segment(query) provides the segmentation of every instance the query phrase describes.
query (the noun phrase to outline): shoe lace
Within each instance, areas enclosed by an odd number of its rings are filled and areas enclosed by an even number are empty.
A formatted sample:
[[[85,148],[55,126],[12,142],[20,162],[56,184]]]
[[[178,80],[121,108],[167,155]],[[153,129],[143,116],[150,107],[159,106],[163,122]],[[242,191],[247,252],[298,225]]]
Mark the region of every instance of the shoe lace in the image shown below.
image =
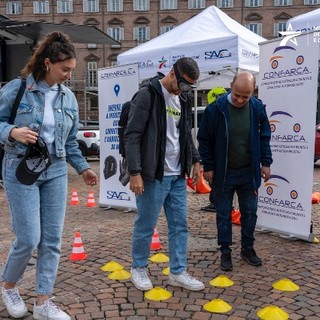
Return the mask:
[[[182,275],[185,277],[188,282],[191,282],[195,280],[187,271],[183,271]]]
[[[55,297],[52,297],[44,302],[44,309],[46,312],[46,316],[49,317],[49,315],[54,315],[58,314],[61,310],[60,308],[55,305],[52,301]]]
[[[137,271],[139,275],[139,277],[143,280],[147,280],[148,278],[146,270],[143,268],[138,268]]]
[[[11,300],[12,304],[16,305],[17,304],[21,301],[21,298],[17,290],[13,289],[12,288],[9,292],[9,290],[7,291],[9,299]]]

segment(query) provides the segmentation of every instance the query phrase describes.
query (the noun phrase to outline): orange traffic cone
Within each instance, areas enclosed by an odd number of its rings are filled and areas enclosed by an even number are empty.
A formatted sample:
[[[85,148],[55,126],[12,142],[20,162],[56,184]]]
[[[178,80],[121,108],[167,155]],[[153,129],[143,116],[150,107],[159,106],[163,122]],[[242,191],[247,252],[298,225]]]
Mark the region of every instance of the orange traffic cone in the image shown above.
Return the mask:
[[[312,195],[312,202],[313,204],[318,203],[320,202],[320,192],[313,192]]]
[[[190,177],[186,177],[187,185],[190,189],[195,190],[195,186],[192,184],[192,179]]]
[[[96,206],[94,198],[93,192],[89,192],[88,198],[86,206],[89,207],[94,207]]]
[[[240,222],[241,214],[239,209],[235,210],[232,210],[231,216],[232,222],[232,223],[240,225]]]
[[[150,247],[151,250],[158,250],[162,249],[162,247],[160,241],[158,232],[156,227],[154,227],[154,233],[152,237],[152,241]]]
[[[87,254],[85,253],[81,238],[80,233],[81,232],[76,232],[75,235],[74,245],[73,246],[72,253],[70,256],[70,260],[74,261],[81,260],[86,260],[87,256]]]
[[[197,184],[195,189],[197,193],[205,194],[206,193],[210,193],[211,189],[211,188],[208,183],[204,180],[203,175],[203,170],[201,170],[200,173],[200,178]]]
[[[71,201],[68,203],[71,205],[79,205],[80,203],[78,196],[77,191],[74,189],[72,193]]]

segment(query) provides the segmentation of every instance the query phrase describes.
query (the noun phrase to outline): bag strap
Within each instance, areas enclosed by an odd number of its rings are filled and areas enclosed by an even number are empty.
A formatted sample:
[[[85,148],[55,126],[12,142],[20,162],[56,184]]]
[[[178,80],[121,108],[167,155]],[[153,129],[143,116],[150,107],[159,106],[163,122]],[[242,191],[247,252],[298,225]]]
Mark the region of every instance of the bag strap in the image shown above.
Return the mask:
[[[25,91],[26,83],[26,78],[21,78],[21,84],[18,92],[17,93],[13,106],[13,108],[10,117],[8,121],[9,124],[13,124],[15,119],[18,107],[22,97]]]

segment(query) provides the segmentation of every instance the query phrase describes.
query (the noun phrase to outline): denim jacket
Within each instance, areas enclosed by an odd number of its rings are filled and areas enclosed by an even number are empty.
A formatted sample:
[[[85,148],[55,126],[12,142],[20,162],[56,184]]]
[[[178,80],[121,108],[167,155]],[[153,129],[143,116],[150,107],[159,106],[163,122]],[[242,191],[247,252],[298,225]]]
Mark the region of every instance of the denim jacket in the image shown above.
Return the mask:
[[[14,101],[21,83],[20,79],[13,80],[4,86],[0,91],[0,142],[5,143],[5,152],[21,155],[25,153],[27,145],[16,141],[10,138],[10,131],[15,127],[36,127],[41,128],[43,121],[45,101],[45,94],[40,91],[35,80],[31,74],[26,78],[26,89],[18,107],[14,123],[12,125],[8,123],[11,113]],[[78,105],[75,97],[71,90],[63,85],[59,85],[59,92],[53,106],[55,122],[55,137],[54,137],[56,156],[59,158],[65,158],[79,174],[89,166],[78,147],[78,143],[76,139],[76,135],[78,130],[78,122],[79,118],[78,111]]]

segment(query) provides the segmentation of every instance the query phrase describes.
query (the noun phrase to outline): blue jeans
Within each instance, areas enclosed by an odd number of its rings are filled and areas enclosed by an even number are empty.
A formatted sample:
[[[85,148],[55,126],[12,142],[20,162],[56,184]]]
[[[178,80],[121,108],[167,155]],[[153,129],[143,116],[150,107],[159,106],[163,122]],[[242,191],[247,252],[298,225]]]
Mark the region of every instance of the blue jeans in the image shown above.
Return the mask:
[[[29,261],[34,251],[37,250],[36,280],[36,293],[39,295],[51,295],[56,277],[60,256],[61,240],[65,214],[67,191],[67,167],[65,159],[59,159],[53,155],[51,165],[46,171],[42,173],[37,182],[30,186],[24,185],[17,181],[15,174],[16,168],[21,159],[12,154],[6,154],[4,159],[5,163],[3,170],[4,185],[9,204],[11,218],[12,228],[16,238],[13,242],[9,252],[3,274],[3,281],[16,283],[21,279]]]
[[[215,202],[217,213],[216,218],[218,234],[218,245],[220,245],[222,251],[229,251],[228,247],[232,244],[232,225],[231,216],[234,192],[237,193],[241,215],[241,244],[242,248],[247,249],[253,248],[254,240],[254,234],[257,218],[257,190],[254,190],[252,186],[253,176],[250,168],[246,168],[242,169],[228,169],[226,173],[226,177],[224,186],[222,190],[215,188]]]
[[[187,200],[186,179],[179,176],[164,176],[162,182],[156,180],[152,182],[145,182],[144,187],[144,194],[136,196],[136,200],[138,212],[134,222],[133,238],[132,243],[132,267],[147,267],[151,241],[154,229],[157,223],[160,211],[163,205],[168,225],[169,256],[170,258],[170,272],[174,274],[179,274],[186,270],[188,233],[187,216]]]

